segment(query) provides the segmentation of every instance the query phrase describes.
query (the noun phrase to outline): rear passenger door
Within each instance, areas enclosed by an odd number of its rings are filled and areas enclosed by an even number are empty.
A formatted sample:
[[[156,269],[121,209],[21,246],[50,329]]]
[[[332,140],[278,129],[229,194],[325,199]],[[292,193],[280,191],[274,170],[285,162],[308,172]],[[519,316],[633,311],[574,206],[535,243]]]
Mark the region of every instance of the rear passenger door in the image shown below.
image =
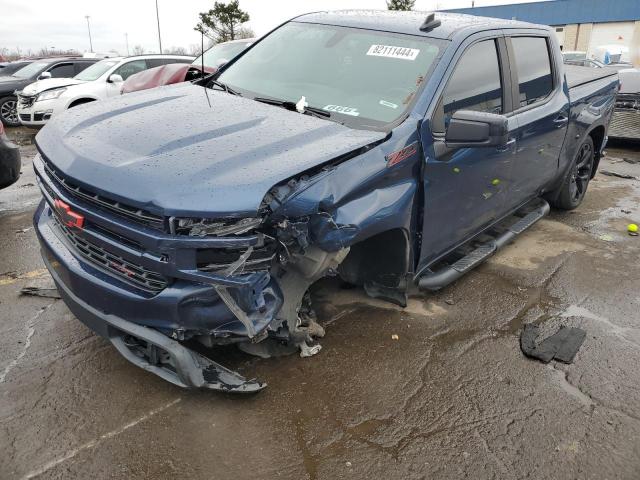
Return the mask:
[[[506,194],[510,186],[509,178],[516,144],[512,139],[504,147],[448,148],[443,140],[451,117],[458,110],[471,110],[506,115],[513,109],[506,49],[502,36],[481,36],[462,47],[462,54],[452,61],[453,72],[447,75],[446,85],[439,95],[437,105],[431,119],[431,131],[422,136],[433,141],[433,154],[427,154],[424,170],[424,210],[425,214],[423,226],[421,264],[426,264],[467,240],[504,215]],[[515,130],[514,119],[508,118],[509,130]],[[426,143],[424,151],[429,153],[431,145]]]
[[[518,147],[514,163],[512,176],[513,188],[509,202],[513,204],[521,203],[541,194],[544,188],[550,184],[557,176],[560,155],[566,134],[569,117],[569,103],[568,92],[564,91],[564,82],[556,67],[560,59],[554,57],[559,54],[558,50],[553,48],[552,39],[542,33],[537,36],[529,32],[520,34],[513,34],[506,37],[511,68],[514,103],[514,115],[517,120],[516,138]]]

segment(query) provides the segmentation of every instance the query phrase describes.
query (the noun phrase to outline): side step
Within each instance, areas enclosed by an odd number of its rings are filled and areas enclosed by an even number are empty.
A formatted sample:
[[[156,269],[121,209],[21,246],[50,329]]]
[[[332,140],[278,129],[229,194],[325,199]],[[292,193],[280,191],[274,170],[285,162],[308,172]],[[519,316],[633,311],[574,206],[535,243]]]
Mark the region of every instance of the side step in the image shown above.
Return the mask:
[[[421,290],[437,291],[455,281],[463,275],[477,266],[492,255],[498,250],[513,241],[517,236],[525,231],[538,221],[548,214],[550,210],[549,204],[541,198],[535,205],[534,209],[530,211],[506,228],[506,230],[494,238],[478,246],[472,251],[450,265],[444,267],[436,271],[427,270],[418,280],[418,285]]]

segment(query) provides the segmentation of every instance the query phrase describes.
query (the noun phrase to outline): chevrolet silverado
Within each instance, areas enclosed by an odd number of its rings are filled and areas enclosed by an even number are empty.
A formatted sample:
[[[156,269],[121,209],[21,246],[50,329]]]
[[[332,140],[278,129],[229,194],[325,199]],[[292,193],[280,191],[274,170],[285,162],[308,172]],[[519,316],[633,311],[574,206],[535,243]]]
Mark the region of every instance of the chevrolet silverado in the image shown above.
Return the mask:
[[[326,275],[337,275],[374,297],[405,306],[410,288],[432,291],[443,288],[482,262],[547,214],[550,207],[573,209],[580,205],[602,155],[619,82],[615,70],[564,67],[559,46],[551,28],[527,23],[442,13],[342,11],[306,14],[290,20],[257,41],[214,74],[196,82],[143,91],[69,111],[53,119],[36,137],[39,153],[33,162],[43,197],[34,219],[45,262],[65,302],[78,319],[107,339],[131,362],[177,385],[233,392],[257,392],[265,382],[246,378],[202,354],[203,349],[235,344],[245,352],[261,356],[298,351],[302,357],[317,353],[323,331],[310,303],[309,286]]]

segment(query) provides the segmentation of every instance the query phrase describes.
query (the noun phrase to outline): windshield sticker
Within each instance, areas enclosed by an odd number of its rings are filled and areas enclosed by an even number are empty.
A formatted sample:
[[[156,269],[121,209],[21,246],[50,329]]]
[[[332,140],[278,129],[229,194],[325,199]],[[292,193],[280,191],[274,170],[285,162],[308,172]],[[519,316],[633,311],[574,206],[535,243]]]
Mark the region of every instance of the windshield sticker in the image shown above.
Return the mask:
[[[360,114],[357,109],[358,108],[353,107],[349,107],[336,105],[326,105],[322,110],[353,116],[359,116]]]
[[[399,108],[398,107],[398,105],[384,100],[380,100],[379,103],[380,105],[395,109]]]
[[[414,61],[420,52],[420,49],[415,49],[403,47],[380,45],[372,45],[367,53],[368,56],[375,56],[400,59]]]

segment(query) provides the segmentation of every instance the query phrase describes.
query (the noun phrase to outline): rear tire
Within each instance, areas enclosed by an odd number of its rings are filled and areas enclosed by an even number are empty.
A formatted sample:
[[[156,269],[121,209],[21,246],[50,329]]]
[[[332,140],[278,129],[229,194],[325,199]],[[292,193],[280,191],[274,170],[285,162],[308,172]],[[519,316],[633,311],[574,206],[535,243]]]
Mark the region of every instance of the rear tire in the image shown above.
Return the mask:
[[[588,136],[580,146],[569,171],[562,185],[556,191],[549,195],[550,203],[553,207],[564,210],[572,210],[578,207],[582,202],[585,196],[592,173],[595,161],[594,148],[592,137]]]
[[[20,126],[20,123],[17,111],[17,97],[12,96],[0,98],[0,121],[6,126],[11,127],[15,127]]]

